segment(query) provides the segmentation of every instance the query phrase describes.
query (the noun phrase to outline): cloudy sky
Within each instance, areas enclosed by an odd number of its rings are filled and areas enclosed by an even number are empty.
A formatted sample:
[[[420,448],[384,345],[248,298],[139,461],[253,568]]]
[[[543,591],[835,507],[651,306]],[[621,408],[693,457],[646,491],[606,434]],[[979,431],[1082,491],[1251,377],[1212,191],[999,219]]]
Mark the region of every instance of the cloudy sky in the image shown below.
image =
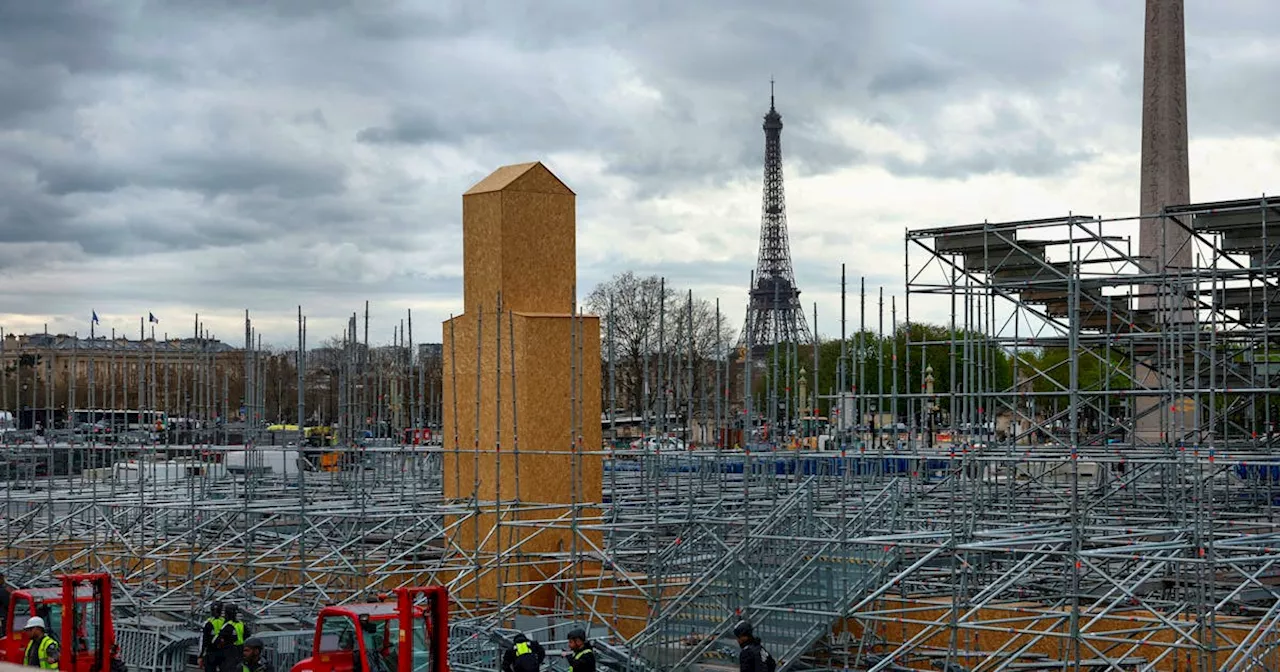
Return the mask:
[[[579,194],[579,279],[583,294],[621,268],[659,274],[721,304],[739,324],[758,241],[764,115],[771,75],[778,83],[793,255],[805,305],[817,301],[822,332],[835,330],[840,266],[895,295],[902,291],[904,228],[1063,214],[1132,214],[1137,204],[1143,4],[1140,0],[826,0],[579,1],[209,0],[0,0],[0,324],[8,331],[87,331],[92,309],[104,328],[136,333],[138,316],[153,312],[169,333],[189,333],[195,312],[219,335],[234,342],[247,307],[270,342],[288,345],[298,304],[307,314],[312,342],[340,330],[345,316],[371,300],[373,340],[388,341],[399,318],[413,309],[416,340],[439,341],[440,321],[461,308],[460,193],[498,165],[541,159]],[[1246,197],[1280,189],[1280,120],[1272,98],[1280,67],[1280,4],[1267,0],[1187,0],[1192,187],[1194,200]]]

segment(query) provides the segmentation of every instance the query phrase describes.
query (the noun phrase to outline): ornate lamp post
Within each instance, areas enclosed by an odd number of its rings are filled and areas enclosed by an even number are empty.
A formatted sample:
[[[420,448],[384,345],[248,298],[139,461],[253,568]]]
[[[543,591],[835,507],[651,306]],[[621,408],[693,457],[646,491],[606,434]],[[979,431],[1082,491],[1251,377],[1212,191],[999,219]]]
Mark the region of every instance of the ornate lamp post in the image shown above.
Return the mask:
[[[933,369],[930,364],[925,371],[925,391],[928,398],[927,405],[927,416],[928,448],[934,447],[935,433],[935,422],[938,408],[937,407],[934,380]]]
[[[810,414],[809,411],[810,406],[807,391],[808,384],[807,379],[807,373],[806,369],[802,367],[798,373],[799,378],[798,383],[798,396],[800,408],[800,416],[804,417]]]

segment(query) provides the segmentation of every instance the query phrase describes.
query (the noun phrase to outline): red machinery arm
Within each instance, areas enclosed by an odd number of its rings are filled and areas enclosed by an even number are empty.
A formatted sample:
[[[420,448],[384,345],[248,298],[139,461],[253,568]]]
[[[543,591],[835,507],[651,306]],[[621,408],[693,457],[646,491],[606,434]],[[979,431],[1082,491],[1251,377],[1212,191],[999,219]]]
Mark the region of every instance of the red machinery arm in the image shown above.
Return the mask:
[[[421,626],[414,623],[413,602],[416,595],[425,595],[428,599],[425,612],[429,617],[432,628],[430,633],[429,652],[433,663],[432,670],[438,672],[449,672],[447,653],[448,649],[448,617],[449,605],[447,589],[442,586],[395,588],[399,616],[398,669],[402,671],[413,670],[413,628]]]

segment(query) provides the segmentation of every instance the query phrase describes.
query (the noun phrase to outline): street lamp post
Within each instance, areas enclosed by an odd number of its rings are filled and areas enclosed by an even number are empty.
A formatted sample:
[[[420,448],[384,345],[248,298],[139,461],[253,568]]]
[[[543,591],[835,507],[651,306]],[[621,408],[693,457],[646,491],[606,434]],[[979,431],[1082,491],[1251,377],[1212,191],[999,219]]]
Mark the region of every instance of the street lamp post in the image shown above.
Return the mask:
[[[882,442],[878,440],[877,418],[878,410],[877,402],[873,400],[868,402],[868,407],[870,411],[870,416],[868,426],[869,431],[873,445],[882,445]]]

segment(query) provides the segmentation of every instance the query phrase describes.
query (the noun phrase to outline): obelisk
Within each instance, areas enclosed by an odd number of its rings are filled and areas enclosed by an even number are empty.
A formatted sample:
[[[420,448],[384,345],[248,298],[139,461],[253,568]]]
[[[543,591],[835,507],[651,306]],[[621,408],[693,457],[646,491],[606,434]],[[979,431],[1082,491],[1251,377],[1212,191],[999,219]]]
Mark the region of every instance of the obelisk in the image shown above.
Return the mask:
[[[1190,265],[1192,257],[1188,233],[1177,225],[1157,217],[1164,206],[1189,204],[1189,174],[1184,9],[1183,0],[1146,0],[1140,184],[1140,213],[1144,218],[1140,224],[1139,253],[1152,261],[1157,269]]]
[[[1160,216],[1164,207],[1190,203],[1184,10],[1184,0],[1146,0],[1145,17],[1140,178],[1140,223],[1138,247],[1148,271],[1176,273],[1178,267],[1191,267],[1192,253],[1189,233],[1175,222]],[[1181,399],[1175,400],[1146,395],[1137,400],[1135,430],[1142,442],[1163,444],[1174,441],[1196,426],[1198,414]],[[1157,309],[1156,322],[1170,324],[1184,321],[1189,317],[1183,309],[1187,303],[1170,295],[1171,282],[1141,287],[1140,308]],[[1139,363],[1135,370],[1142,387],[1166,390],[1174,384],[1170,371],[1160,365],[1160,354],[1154,354],[1154,359]]]

